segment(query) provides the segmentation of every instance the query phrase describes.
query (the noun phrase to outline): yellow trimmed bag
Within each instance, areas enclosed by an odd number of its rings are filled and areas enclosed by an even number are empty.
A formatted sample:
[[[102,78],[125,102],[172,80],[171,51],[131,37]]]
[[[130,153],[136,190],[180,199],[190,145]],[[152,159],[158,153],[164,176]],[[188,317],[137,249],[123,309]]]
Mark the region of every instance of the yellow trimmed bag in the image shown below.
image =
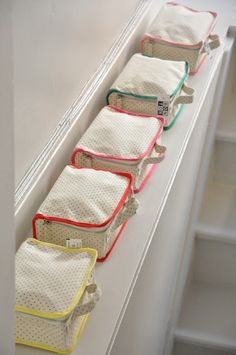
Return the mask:
[[[168,60],[187,61],[190,66],[190,74],[196,73],[207,56],[212,50],[220,46],[219,36],[212,33],[216,23],[217,13],[209,11],[199,11],[173,2],[169,2],[164,5],[153,22],[148,33],[145,34],[141,41],[141,52],[145,55],[152,57],[157,57],[161,59]]]
[[[135,214],[138,207],[138,202],[133,195],[133,179],[131,175],[127,173],[118,173],[95,169],[74,166],[70,165],[65,168],[39,209],[33,220],[33,237],[46,242],[64,246],[76,245],[79,247],[87,247],[96,249],[98,253],[98,261],[104,261],[109,255],[122,232],[126,223],[131,216]]]
[[[15,272],[16,286],[16,304],[15,308],[16,318],[16,343],[22,344],[55,352],[61,354],[67,354],[71,352],[76,345],[84,326],[89,313],[92,311],[100,297],[101,292],[96,282],[93,270],[96,262],[97,254],[96,250],[87,248],[88,249],[67,248],[39,241],[29,238],[21,246],[16,254],[16,267]]]
[[[145,184],[157,164],[162,161],[165,155],[166,148],[160,145],[161,137],[165,120],[162,116],[156,117],[145,115],[131,113],[124,111],[112,106],[105,106],[91,124],[76,146],[72,156],[72,164],[80,166],[104,169],[116,172],[127,172],[133,174],[133,184],[134,192],[139,192]]]
[[[141,114],[153,116],[163,116],[166,120],[164,129],[170,128],[174,123],[181,112],[184,104],[188,104],[193,102],[193,89],[187,87],[186,83],[189,72],[189,65],[185,62],[164,60],[148,57],[138,53],[133,55],[108,92],[107,99],[107,103],[120,109],[131,112]]]

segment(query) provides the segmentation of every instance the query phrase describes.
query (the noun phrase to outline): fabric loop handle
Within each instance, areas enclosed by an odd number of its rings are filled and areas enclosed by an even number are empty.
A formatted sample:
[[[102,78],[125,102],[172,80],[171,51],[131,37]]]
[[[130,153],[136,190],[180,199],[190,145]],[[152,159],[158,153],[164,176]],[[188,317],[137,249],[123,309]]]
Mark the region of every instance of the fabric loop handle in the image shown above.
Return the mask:
[[[122,210],[119,212],[113,221],[111,226],[110,229],[110,236],[118,227],[122,225],[131,217],[135,214],[138,208],[139,204],[138,200],[133,196],[132,195],[124,205]]]
[[[209,40],[209,41],[203,45],[203,47],[201,53],[209,53],[209,49],[212,50],[218,48],[220,45],[220,40],[218,35],[216,34],[212,34],[208,36]]]
[[[183,84],[182,89],[187,95],[193,95],[194,93],[194,89],[189,87],[185,84]]]
[[[185,104],[189,104],[193,102],[194,98],[193,93],[194,95],[194,89],[191,88],[184,84],[182,87],[181,92],[183,91],[186,95],[181,95],[177,97],[174,101],[173,105]]]
[[[77,306],[78,308],[79,315],[81,316],[91,312],[95,307],[97,302],[100,300],[101,296],[101,289],[94,283],[91,284],[86,286],[84,293],[82,297],[82,303]],[[70,323],[72,319],[68,319],[68,323]],[[73,316],[74,312],[73,314],[72,312],[72,318]]]
[[[160,145],[156,142],[154,146],[156,153],[158,153],[158,156],[152,156],[145,158],[143,163],[142,168],[147,165],[152,164],[160,163],[165,157],[166,147],[161,145]]]

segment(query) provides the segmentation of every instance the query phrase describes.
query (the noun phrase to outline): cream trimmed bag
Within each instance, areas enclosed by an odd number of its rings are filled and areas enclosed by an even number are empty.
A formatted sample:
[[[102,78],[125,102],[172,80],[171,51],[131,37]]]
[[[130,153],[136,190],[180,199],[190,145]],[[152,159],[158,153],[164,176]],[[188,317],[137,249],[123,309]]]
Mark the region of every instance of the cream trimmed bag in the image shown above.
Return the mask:
[[[16,343],[24,344],[30,346],[49,350],[61,354],[67,354],[71,352],[76,345],[88,316],[100,297],[101,292],[96,283],[93,271],[96,262],[97,252],[93,249],[71,249],[47,243],[41,242],[29,237],[21,246],[17,252],[16,257],[15,269],[16,289]]]
[[[138,114],[134,114],[124,111],[112,106],[106,106],[100,112],[80,140],[76,146],[72,156],[72,163],[79,166],[98,168],[113,171],[127,172],[133,175],[133,182],[134,192],[138,192],[145,184],[147,180],[157,163],[163,160],[166,148],[160,145],[161,134],[165,120],[162,116],[156,117]]]
[[[130,112],[154,116],[163,116],[166,120],[165,129],[169,128],[173,125],[180,113],[184,104],[192,103],[194,90],[188,87],[185,83],[187,79],[189,71],[189,67],[186,62],[170,61],[147,57],[138,53],[133,55],[121,73],[108,92],[107,99],[108,104]]]
[[[157,57],[161,59],[170,60],[185,61],[189,63],[190,67],[190,74],[196,73],[206,57],[212,50],[220,46],[219,36],[212,33],[216,23],[217,13],[209,11],[198,11],[193,9],[173,2],[169,2],[164,5],[153,22],[153,23],[150,29],[141,40],[141,52],[146,55],[152,57]]]
[[[127,221],[131,216],[135,214],[138,207],[138,202],[133,196],[133,191],[132,187],[133,179],[131,175],[127,173],[115,173],[101,170],[71,166],[66,166],[53,187],[39,209],[33,220],[33,234],[35,238],[47,242],[64,246],[76,245],[80,247],[87,247],[96,249],[98,253],[98,261],[104,261],[113,248]]]

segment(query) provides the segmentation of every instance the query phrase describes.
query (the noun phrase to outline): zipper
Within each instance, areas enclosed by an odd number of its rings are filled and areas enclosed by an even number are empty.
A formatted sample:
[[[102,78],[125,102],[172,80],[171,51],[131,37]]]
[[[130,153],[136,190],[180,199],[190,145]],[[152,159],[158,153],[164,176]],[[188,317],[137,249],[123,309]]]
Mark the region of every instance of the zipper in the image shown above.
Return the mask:
[[[140,100],[151,101],[155,104],[156,110],[155,116],[156,115],[160,115],[166,118],[167,120],[170,110],[171,112],[173,102],[177,95],[181,90],[181,88],[179,88],[178,92],[173,96],[166,96],[168,95],[161,97],[160,95],[153,98],[143,96],[137,97],[128,94],[122,93],[117,93],[120,97],[120,99],[124,96],[128,97],[128,99],[135,100],[140,102]],[[159,103],[163,103],[160,105],[162,106],[166,104],[168,107],[167,115],[163,112],[159,112]]]
[[[35,320],[36,319],[43,320],[48,323],[55,325],[57,324],[61,326],[62,322],[65,328],[65,346],[68,347],[70,346],[70,341],[69,337],[70,333],[70,327],[74,313],[75,309],[69,314],[71,315],[68,316],[63,318],[57,319],[53,319],[36,316],[33,315],[20,312],[17,312],[22,315],[23,315],[23,317]]]
[[[72,320],[74,313],[75,312],[72,312],[65,323],[65,331],[66,335],[65,339],[66,347],[69,347],[70,345],[69,339],[71,338],[69,338],[70,332],[70,328]]]
[[[73,310],[70,315],[62,318],[52,319],[44,317],[37,316],[30,314],[25,313],[18,311],[17,312],[17,313],[23,315],[23,317],[28,318],[35,319],[35,318],[43,320],[45,320],[50,323],[54,324],[63,321],[61,322],[65,322],[65,326],[67,321],[73,314],[74,312]]]
[[[171,44],[167,42],[158,41],[158,38],[157,41],[154,37],[154,39],[150,38],[149,41],[152,45],[152,42],[158,42],[158,44],[160,44],[164,46],[168,46],[172,48],[175,46],[175,45]],[[186,49],[191,50],[193,50],[200,51],[198,50],[202,48],[202,45],[198,47],[186,47],[183,45],[178,45],[178,46],[176,45],[176,48]],[[202,41],[203,44],[205,40],[206,41],[208,37],[206,37],[204,41]]]
[[[95,156],[86,152],[83,152],[84,155],[89,158],[94,159],[105,162],[109,162],[114,164],[121,165],[133,166],[137,165],[138,166],[140,162],[140,160],[131,161],[127,160],[122,160],[109,158],[97,156]]]
[[[129,98],[129,99],[133,99],[134,100],[139,101],[143,99],[143,100],[148,101],[155,103],[159,100],[158,96],[149,97],[148,95],[146,96],[144,95],[134,96],[130,94],[122,93],[117,92],[117,96],[118,94],[122,99],[122,96],[125,96]],[[168,101],[171,101],[173,97],[174,96],[168,96],[167,94],[163,94],[163,97],[168,97]],[[161,98],[162,98],[160,94],[159,96]]]
[[[92,227],[88,229],[87,227],[86,229],[82,227],[76,226],[75,225],[63,222],[56,221],[50,220],[45,220],[44,218],[43,223],[44,224],[48,224],[46,225],[50,226],[54,223],[55,224],[63,225],[67,227],[69,226],[74,229],[79,230],[86,233],[91,233],[91,231],[94,232],[98,233],[102,233],[108,229],[110,223],[107,224],[109,225],[102,228],[94,228]]]

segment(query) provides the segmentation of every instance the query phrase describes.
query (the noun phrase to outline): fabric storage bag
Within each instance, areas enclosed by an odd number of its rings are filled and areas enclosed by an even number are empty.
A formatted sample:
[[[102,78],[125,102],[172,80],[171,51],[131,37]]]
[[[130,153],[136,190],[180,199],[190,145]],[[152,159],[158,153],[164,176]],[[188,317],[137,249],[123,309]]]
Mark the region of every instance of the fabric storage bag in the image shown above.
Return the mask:
[[[182,110],[183,104],[193,103],[193,89],[186,86],[186,82],[190,68],[186,62],[161,60],[157,58],[151,58],[138,53],[133,55],[121,73],[108,92],[107,99],[108,104],[130,112],[154,116],[160,115],[165,117],[166,123],[164,128],[167,129],[172,126]]]
[[[93,249],[72,249],[38,241],[29,237],[21,246],[17,252],[16,257],[15,269],[16,289],[16,304],[15,308],[16,318],[16,343],[24,344],[30,346],[49,350],[57,353],[64,354],[70,353],[76,345],[88,316],[99,299],[101,292],[96,283],[93,269],[96,262],[97,252]]]
[[[101,170],[71,166],[67,166],[58,179],[39,209],[33,220],[33,233],[34,237],[40,240],[64,246],[69,245],[76,245],[80,247],[89,247],[98,250],[98,261],[104,261],[111,251],[122,231],[128,218],[135,214],[138,206],[138,202],[133,196],[132,184],[133,180],[131,175],[127,173],[115,173]]]
[[[100,112],[76,146],[72,156],[72,163],[80,166],[98,168],[113,171],[127,172],[133,174],[133,182],[134,192],[138,192],[143,187],[154,168],[165,156],[165,147],[160,145],[161,135],[165,121],[162,116],[156,117],[131,113],[124,111],[112,106],[106,106]]]
[[[169,60],[186,61],[190,64],[190,73],[193,74],[197,72],[200,66],[209,53],[220,45],[219,36],[212,33],[216,22],[217,16],[216,12],[206,11],[198,11],[182,5],[173,2],[169,2],[163,6],[153,23],[148,32],[141,40],[141,52],[148,56]]]

